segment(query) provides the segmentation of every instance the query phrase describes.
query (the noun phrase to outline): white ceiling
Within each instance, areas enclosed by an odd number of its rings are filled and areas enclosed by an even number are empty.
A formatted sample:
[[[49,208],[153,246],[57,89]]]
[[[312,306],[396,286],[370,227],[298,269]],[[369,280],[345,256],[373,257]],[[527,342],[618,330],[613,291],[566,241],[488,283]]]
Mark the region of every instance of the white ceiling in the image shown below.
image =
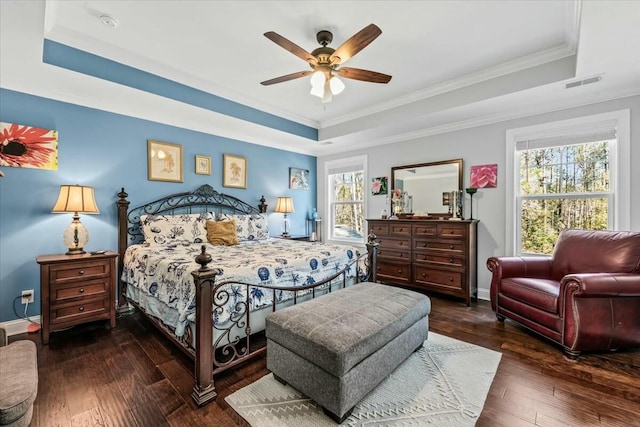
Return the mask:
[[[5,87],[262,144],[317,155],[406,140],[455,129],[640,93],[640,1],[279,1],[4,1],[0,2],[2,15],[0,84]],[[42,38],[54,40],[318,129],[320,142],[313,141],[165,99],[91,77],[41,64]],[[381,35],[345,65],[393,75],[391,83],[383,85],[343,79],[347,88],[327,105],[309,94],[308,77],[266,87],[258,82],[309,68],[306,63],[263,36],[266,31],[274,31],[309,51],[318,47],[314,34],[323,28],[334,32],[334,48],[371,22],[383,29]],[[600,83],[566,90],[564,83],[601,74]],[[110,15],[120,23],[116,29],[102,24],[100,15]],[[26,55],[28,48],[41,55]]]

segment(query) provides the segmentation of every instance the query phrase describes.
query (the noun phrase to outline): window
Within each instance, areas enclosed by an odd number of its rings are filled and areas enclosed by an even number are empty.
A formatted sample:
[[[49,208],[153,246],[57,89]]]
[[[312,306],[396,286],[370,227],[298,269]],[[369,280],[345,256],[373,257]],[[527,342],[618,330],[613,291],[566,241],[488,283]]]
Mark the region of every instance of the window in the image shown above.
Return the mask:
[[[364,217],[365,173],[366,156],[352,158],[326,162],[326,174],[328,178],[328,222],[329,239],[358,242],[363,242],[366,234]]]
[[[624,114],[609,113],[600,115],[509,131],[507,141],[513,160],[511,165],[513,179],[512,202],[508,204],[513,218],[514,254],[550,254],[561,230],[571,228],[598,230],[603,229],[623,229],[629,227],[628,208],[629,204],[628,137],[628,112],[626,123]]]

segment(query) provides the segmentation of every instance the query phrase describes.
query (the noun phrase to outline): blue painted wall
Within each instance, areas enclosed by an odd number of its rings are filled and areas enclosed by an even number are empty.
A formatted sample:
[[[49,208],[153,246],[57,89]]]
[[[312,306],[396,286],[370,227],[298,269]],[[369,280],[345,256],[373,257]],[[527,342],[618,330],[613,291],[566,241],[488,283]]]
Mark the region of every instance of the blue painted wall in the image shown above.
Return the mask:
[[[50,213],[61,184],[80,184],[94,187],[100,215],[81,215],[81,220],[91,233],[86,250],[108,249],[117,251],[117,221],[115,204],[120,187],[125,187],[133,207],[170,193],[192,190],[207,182],[217,190],[234,196],[256,206],[262,194],[267,198],[271,235],[281,234],[282,215],[273,213],[277,196],[292,196],[297,211],[291,215],[291,234],[304,234],[307,213],[316,205],[316,157],[262,146],[48,99],[0,88],[0,121],[57,130],[59,137],[59,163],[57,171],[2,167],[5,177],[0,179],[0,322],[16,319],[12,305],[23,289],[36,289],[35,304],[29,307],[28,316],[39,315],[40,294],[39,267],[34,258],[42,254],[64,253],[66,249],[62,242],[62,233],[71,221],[71,215]],[[183,145],[184,183],[174,183],[147,180],[147,138]],[[224,153],[246,156],[248,163],[248,184],[246,190],[222,188],[222,157]],[[310,191],[289,190],[288,181],[290,166],[310,170]],[[212,157],[212,175],[195,175],[195,154],[206,155]],[[24,307],[16,300],[15,306],[21,318]]]

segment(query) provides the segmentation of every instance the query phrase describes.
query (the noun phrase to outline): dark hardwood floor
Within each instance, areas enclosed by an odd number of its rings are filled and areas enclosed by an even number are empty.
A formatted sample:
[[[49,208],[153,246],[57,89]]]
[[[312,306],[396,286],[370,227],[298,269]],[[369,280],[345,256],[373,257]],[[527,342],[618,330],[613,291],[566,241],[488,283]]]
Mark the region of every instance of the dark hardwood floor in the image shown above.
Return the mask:
[[[31,426],[223,426],[246,425],[224,400],[227,395],[247,385],[268,373],[264,356],[216,378],[217,400],[202,408],[196,408],[190,397],[192,386],[192,363],[139,315],[119,318],[115,329],[107,331],[100,324],[79,326],[70,330],[52,334],[50,344],[43,347],[37,334],[14,337],[35,340],[39,351],[39,387]],[[477,426],[640,426],[640,351],[585,355],[577,363],[566,360],[559,348],[507,320],[504,324],[497,323],[488,302],[482,300],[468,308],[459,301],[431,295],[433,308],[430,318],[430,330],[501,352],[503,356]]]

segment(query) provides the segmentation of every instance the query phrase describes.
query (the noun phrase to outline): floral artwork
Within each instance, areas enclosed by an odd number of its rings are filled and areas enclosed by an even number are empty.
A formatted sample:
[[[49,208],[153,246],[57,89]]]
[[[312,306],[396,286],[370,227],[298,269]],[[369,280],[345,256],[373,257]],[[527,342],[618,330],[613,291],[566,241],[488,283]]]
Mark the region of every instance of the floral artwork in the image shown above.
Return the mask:
[[[371,191],[372,195],[387,195],[388,193],[388,177],[378,177],[372,179]]]
[[[148,140],[148,179],[154,181],[183,182],[182,149],[182,145],[150,140]]]
[[[247,161],[245,157],[228,154],[223,154],[223,186],[225,187],[245,189],[247,188]]]
[[[493,188],[497,187],[497,164],[490,164],[488,165],[481,165],[471,166],[471,179],[470,186],[473,188]]]
[[[0,123],[0,166],[20,167],[53,170],[57,170],[58,166],[58,136],[57,131],[16,124],[6,123]]]

